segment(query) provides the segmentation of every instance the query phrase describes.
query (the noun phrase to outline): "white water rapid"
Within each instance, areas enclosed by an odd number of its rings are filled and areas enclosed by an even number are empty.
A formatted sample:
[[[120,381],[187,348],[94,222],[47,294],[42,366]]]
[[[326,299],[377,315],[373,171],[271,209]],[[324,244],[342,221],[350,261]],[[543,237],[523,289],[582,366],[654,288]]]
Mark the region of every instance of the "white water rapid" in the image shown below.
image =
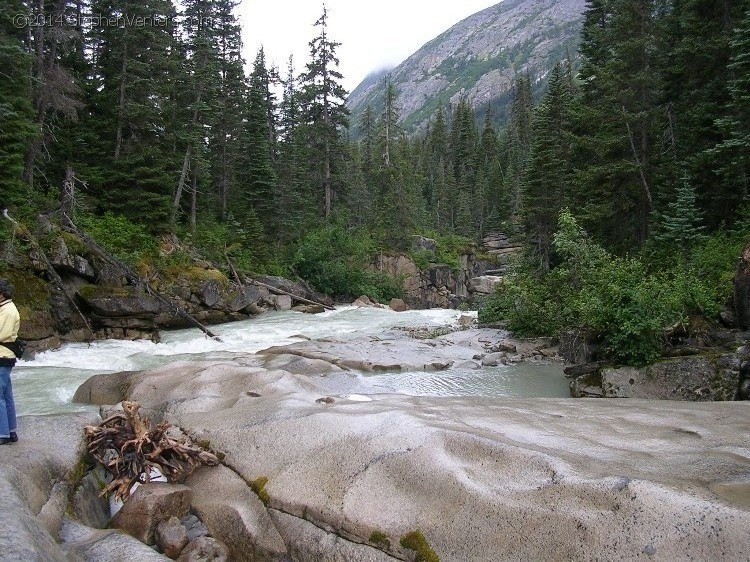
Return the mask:
[[[225,359],[235,353],[252,353],[269,347],[297,342],[301,339],[331,338],[341,340],[367,335],[376,335],[394,327],[425,327],[435,328],[454,325],[462,312],[438,309],[396,313],[386,309],[359,308],[348,306],[315,315],[292,312],[271,312],[249,320],[210,327],[223,341],[210,339],[197,329],[191,329],[162,332],[162,342],[110,340],[88,343],[67,344],[57,350],[40,353],[33,360],[19,361],[13,371],[12,382],[18,415],[35,415],[79,411],[92,407],[70,402],[79,384],[96,374],[148,369],[179,360],[191,359]],[[558,363],[525,363],[514,366],[489,367],[480,369],[451,369],[435,372],[370,373],[360,376],[363,393],[395,392],[412,395],[435,396],[480,396],[569,397],[568,382],[562,374],[562,365]]]

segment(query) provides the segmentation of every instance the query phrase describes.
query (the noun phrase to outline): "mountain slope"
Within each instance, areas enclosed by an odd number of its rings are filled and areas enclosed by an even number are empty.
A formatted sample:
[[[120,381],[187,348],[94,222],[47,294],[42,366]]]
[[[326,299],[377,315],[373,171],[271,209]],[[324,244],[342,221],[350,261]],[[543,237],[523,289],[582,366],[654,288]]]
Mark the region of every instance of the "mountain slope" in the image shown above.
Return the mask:
[[[550,68],[558,61],[575,52],[582,23],[585,0],[506,0],[463,20],[429,42],[391,71],[390,75],[397,92],[397,105],[400,109],[400,119],[407,131],[421,130],[440,104],[456,103],[463,96],[480,112],[491,102],[497,121],[504,121],[506,102],[510,100],[514,79],[518,74],[528,72],[539,87]],[[368,104],[378,113],[384,82],[369,75],[349,96],[347,104],[352,113],[351,121],[355,136],[361,115]]]

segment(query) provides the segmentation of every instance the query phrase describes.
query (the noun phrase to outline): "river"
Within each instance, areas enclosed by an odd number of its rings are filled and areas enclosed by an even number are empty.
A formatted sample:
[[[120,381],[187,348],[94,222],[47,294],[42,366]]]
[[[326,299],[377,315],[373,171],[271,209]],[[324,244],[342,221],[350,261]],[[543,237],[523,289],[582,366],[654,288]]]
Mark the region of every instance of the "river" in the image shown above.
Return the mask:
[[[303,338],[334,338],[340,340],[366,335],[376,335],[394,327],[440,327],[454,325],[461,314],[477,314],[441,309],[411,311],[396,313],[387,309],[361,308],[346,306],[315,315],[292,312],[270,312],[249,320],[210,327],[222,340],[212,340],[196,329],[165,331],[159,344],[147,341],[104,340],[92,343],[70,343],[56,350],[39,353],[31,360],[19,361],[13,372],[12,381],[18,415],[36,415],[82,411],[93,407],[70,402],[78,386],[90,377],[97,374],[148,369],[179,360],[192,359],[223,359],[238,353],[252,353],[269,347],[294,343]],[[359,376],[362,394],[392,392],[421,396],[569,397],[569,388],[560,363],[525,362],[517,365],[468,369],[450,369],[434,372],[367,373]]]

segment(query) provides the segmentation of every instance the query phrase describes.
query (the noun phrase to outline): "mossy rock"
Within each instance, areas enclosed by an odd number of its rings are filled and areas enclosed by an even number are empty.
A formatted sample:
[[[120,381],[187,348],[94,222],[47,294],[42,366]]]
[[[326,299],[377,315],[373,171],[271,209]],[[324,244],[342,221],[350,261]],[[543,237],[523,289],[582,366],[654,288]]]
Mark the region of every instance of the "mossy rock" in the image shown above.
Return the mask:
[[[84,257],[89,257],[90,253],[89,249],[83,241],[79,237],[74,234],[66,232],[61,232],[60,235],[64,241],[67,248],[70,254],[78,255]]]
[[[85,285],[78,289],[78,294],[83,298],[87,300],[102,298],[108,298],[112,297],[125,298],[131,296],[132,292],[128,288],[122,287],[117,287],[101,286],[89,284],[90,285]]]
[[[50,310],[50,299],[51,293],[48,283],[31,272],[25,270],[6,268],[0,268],[0,277],[7,279],[14,287],[15,292],[13,300],[20,309],[24,308],[29,311],[46,311]]]
[[[229,284],[229,281],[225,275],[220,271],[216,269],[207,269],[197,266],[193,266],[182,271],[182,275],[192,283],[198,285],[208,281],[214,281],[218,283],[221,288],[227,288]]]

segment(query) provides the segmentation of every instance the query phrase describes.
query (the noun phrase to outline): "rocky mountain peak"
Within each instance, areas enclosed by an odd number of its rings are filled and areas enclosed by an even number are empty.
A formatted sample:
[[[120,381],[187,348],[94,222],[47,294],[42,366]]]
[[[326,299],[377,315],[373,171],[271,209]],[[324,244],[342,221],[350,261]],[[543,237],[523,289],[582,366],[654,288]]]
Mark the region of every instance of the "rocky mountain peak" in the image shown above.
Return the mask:
[[[440,105],[454,104],[463,98],[480,111],[491,103],[497,118],[502,122],[505,112],[505,106],[510,100],[515,77],[528,72],[539,87],[550,68],[558,61],[575,52],[583,19],[585,0],[506,0],[465,19],[430,41],[389,73],[396,89],[401,121],[408,131],[421,130]],[[369,104],[377,113],[381,105],[383,80],[370,75],[352,92],[347,101],[356,133],[360,115]]]

